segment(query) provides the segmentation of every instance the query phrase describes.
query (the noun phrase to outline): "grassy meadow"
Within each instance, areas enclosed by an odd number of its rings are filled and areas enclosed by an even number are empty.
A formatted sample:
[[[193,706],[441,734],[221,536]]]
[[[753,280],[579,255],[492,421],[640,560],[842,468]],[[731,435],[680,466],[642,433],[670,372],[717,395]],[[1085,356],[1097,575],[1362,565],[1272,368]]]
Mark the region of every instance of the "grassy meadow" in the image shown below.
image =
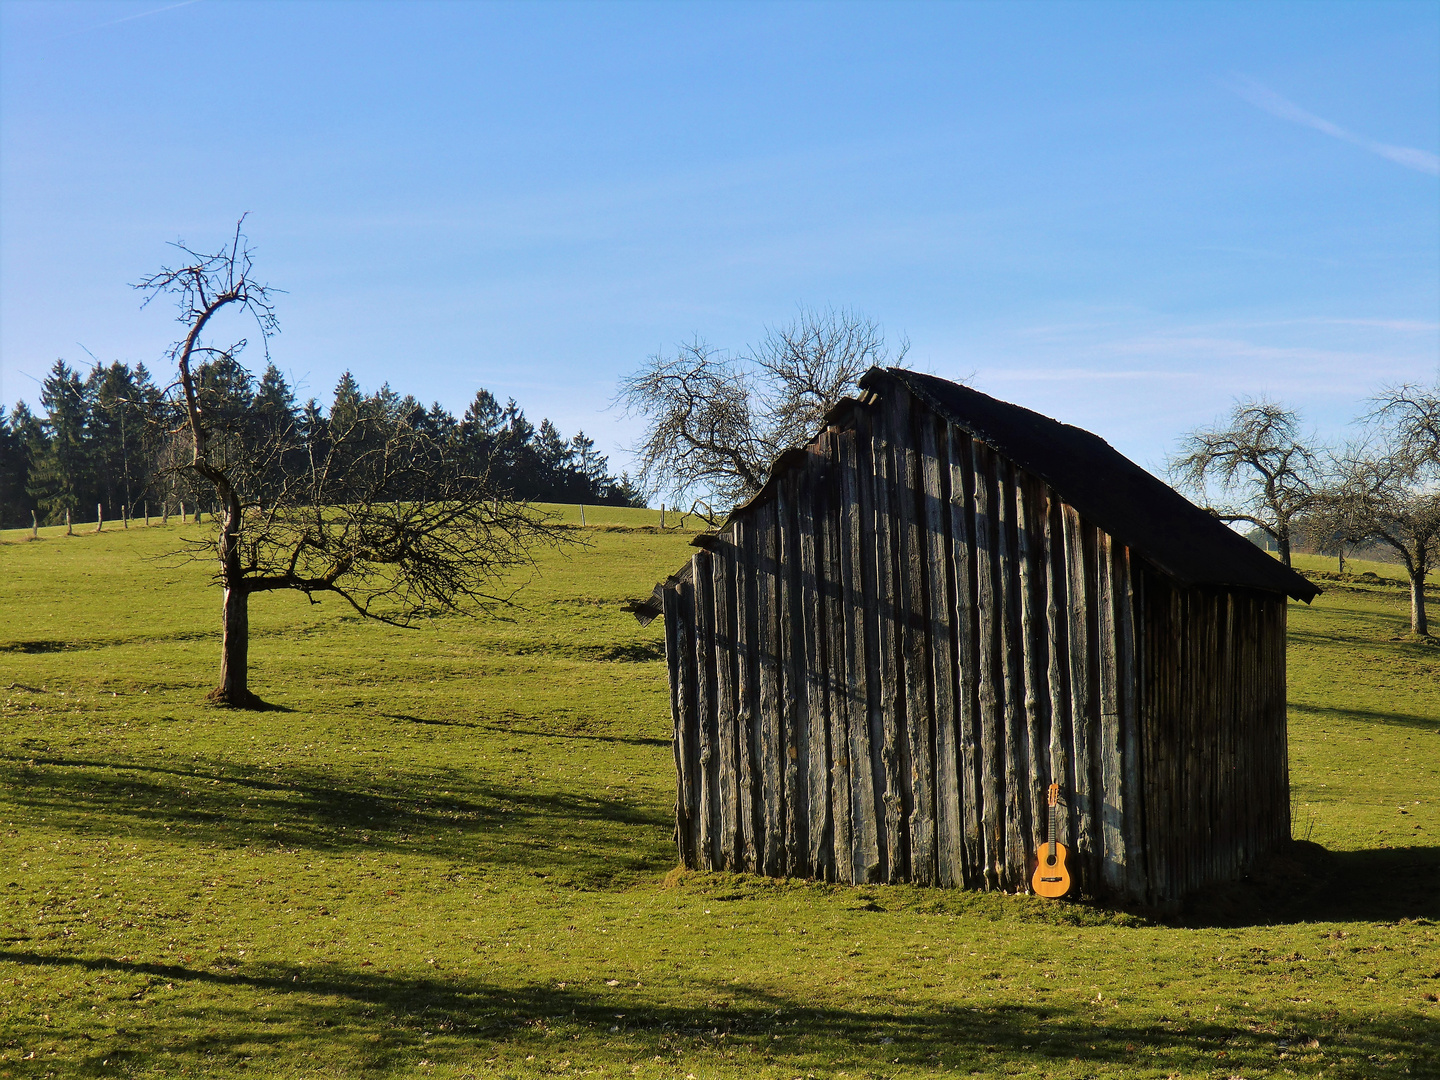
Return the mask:
[[[205,704],[217,671],[219,596],[206,567],[164,559],[195,524],[63,535],[64,529],[0,533],[0,1076],[804,1077],[1367,1077],[1440,1075],[1440,649],[1407,637],[1406,596],[1391,567],[1365,563],[1290,614],[1290,746],[1296,835],[1315,844],[1167,922],[1075,904],[904,887],[843,887],[674,871],[672,765],[661,624],[642,629],[619,608],[688,557],[689,529],[659,530],[656,512],[588,509],[583,531],[585,546],[544,554],[507,620],[442,619],[410,631],[362,622],[339,601],[270,594],[252,600],[252,688],[275,708],[248,714]],[[1301,559],[1302,570],[1334,570],[1333,560]]]

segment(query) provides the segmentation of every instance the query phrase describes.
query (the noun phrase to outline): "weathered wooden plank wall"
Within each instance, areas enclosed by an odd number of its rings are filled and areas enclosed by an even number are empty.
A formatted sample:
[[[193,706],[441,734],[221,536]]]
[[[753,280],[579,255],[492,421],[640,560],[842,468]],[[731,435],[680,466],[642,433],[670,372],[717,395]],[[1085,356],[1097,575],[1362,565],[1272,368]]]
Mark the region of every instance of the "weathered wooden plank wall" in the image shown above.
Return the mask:
[[[887,402],[871,398],[822,435],[762,498],[739,511],[663,590],[677,777],[676,821],[679,856],[687,866],[859,882],[890,881],[1023,891],[1046,826],[1044,791],[1053,778],[1064,794],[1062,836],[1074,852],[1073,870],[1088,893],[1159,904],[1230,876],[1289,835],[1289,803],[1285,729],[1285,597],[1181,587],[1080,515],[1047,485],[897,388]]]

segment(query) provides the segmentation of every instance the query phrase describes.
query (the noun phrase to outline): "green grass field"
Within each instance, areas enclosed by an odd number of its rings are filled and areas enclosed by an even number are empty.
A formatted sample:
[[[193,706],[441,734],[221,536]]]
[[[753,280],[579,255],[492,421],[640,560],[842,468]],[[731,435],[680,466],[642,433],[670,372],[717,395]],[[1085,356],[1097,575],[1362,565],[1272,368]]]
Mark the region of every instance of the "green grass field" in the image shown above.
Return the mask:
[[[1329,581],[1315,606],[1291,605],[1290,720],[1296,834],[1319,844],[1166,923],[1074,904],[903,887],[842,887],[673,872],[672,772],[661,624],[641,629],[617,602],[641,595],[689,554],[689,531],[658,531],[653,511],[587,510],[586,547],[545,554],[508,621],[440,620],[412,632],[358,621],[341,603],[270,594],[252,601],[252,687],[277,709],[249,714],[206,705],[217,667],[219,597],[204,568],[160,559],[194,524],[63,537],[63,530],[0,533],[0,1076],[877,1077],[960,1075],[1199,1077],[1440,1075],[1440,647],[1407,638],[1405,592],[1390,580]]]

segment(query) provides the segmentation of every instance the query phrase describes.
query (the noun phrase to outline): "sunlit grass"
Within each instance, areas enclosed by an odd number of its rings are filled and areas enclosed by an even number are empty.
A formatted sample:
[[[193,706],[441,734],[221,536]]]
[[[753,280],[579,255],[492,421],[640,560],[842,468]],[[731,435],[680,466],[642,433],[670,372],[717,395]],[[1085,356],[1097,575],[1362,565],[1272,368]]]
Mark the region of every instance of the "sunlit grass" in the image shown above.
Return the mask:
[[[272,594],[253,601],[252,687],[277,710],[250,714],[204,704],[217,672],[219,598],[204,567],[155,561],[195,525],[63,536],[63,528],[0,534],[0,912],[0,1075],[839,1076],[1330,1076],[1434,1075],[1439,965],[1440,649],[1405,638],[1406,593],[1383,582],[1331,582],[1313,607],[1291,605],[1291,755],[1297,831],[1333,851],[1300,859],[1172,924],[1077,905],[904,887],[848,888],[674,872],[672,763],[660,623],[642,629],[620,608],[686,559],[691,530],[658,531],[658,512],[586,508],[585,547],[546,553],[505,621],[436,620],[411,631],[361,622],[340,603]]]

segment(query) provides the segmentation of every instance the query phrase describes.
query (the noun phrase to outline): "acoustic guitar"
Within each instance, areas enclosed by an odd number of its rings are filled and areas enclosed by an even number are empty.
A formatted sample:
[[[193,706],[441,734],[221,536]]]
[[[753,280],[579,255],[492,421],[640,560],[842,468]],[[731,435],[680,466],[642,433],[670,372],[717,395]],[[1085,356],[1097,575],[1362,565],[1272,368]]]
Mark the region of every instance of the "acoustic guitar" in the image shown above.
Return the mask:
[[[1066,846],[1057,841],[1057,829],[1059,784],[1051,783],[1048,793],[1049,820],[1048,833],[1048,843],[1042,847],[1032,879],[1032,890],[1038,895],[1050,898],[1064,897],[1071,887],[1071,879],[1066,863],[1068,852]]]

